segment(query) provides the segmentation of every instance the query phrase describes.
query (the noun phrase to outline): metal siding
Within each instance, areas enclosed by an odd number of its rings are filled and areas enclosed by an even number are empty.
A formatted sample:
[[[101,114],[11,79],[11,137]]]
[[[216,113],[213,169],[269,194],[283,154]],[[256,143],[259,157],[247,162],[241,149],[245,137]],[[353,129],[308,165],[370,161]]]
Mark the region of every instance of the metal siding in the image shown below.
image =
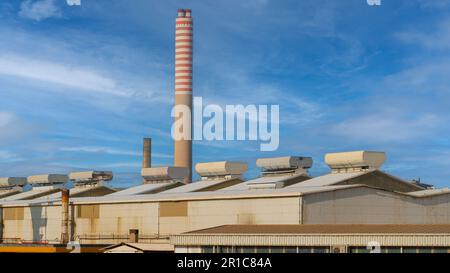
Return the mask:
[[[356,234],[352,235],[329,234],[313,235],[287,235],[283,234],[263,235],[247,235],[229,235],[225,236],[219,235],[176,235],[171,237],[171,243],[177,247],[180,246],[327,246],[338,245],[361,246],[365,246],[374,241],[378,242],[383,246],[412,246],[410,247],[429,246],[437,247],[440,246],[450,246],[450,234],[444,234],[422,235],[417,234],[411,235],[399,234],[367,235],[360,235]]]

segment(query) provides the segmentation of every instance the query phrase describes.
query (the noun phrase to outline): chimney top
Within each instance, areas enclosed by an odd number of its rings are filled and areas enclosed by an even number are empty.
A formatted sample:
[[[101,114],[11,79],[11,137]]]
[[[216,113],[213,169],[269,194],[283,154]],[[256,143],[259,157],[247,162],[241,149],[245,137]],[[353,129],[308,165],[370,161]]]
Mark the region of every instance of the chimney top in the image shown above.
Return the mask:
[[[185,10],[183,9],[178,9],[178,17],[184,17],[185,15]]]

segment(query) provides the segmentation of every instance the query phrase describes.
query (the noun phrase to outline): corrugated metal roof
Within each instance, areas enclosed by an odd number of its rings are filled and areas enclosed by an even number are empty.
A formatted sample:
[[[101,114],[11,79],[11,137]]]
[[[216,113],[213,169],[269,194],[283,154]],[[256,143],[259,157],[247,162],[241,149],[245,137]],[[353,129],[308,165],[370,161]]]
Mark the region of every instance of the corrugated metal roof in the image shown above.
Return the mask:
[[[287,187],[288,188],[294,188],[313,187],[317,187],[328,186],[336,184],[344,181],[350,179],[369,173],[367,172],[353,172],[351,173],[333,173],[313,178]]]
[[[2,198],[10,196],[21,193],[22,191],[17,189],[13,189],[11,190],[0,190],[0,199],[2,199]]]
[[[220,235],[231,234],[417,234],[450,234],[450,225],[225,225],[212,228],[188,232],[183,234],[216,234]]]
[[[145,252],[148,251],[150,252],[155,251],[174,251],[174,246],[168,243],[154,243],[150,244],[144,243],[121,243],[115,245],[109,246],[102,249],[104,252],[111,253],[119,253],[123,251],[126,252],[130,252],[126,249],[129,248]]]
[[[171,193],[169,194],[176,193],[183,193],[196,192],[210,187],[217,186],[223,183],[229,182],[231,180],[235,180],[233,179],[222,179],[218,180],[203,180],[191,183],[161,192],[160,194],[164,194]]]
[[[157,192],[166,188],[170,188],[172,186],[182,185],[182,183],[176,182],[164,182],[166,183],[161,183],[145,184],[133,187],[110,194],[107,196],[127,196],[132,195],[145,194],[151,192]]]
[[[297,183],[309,178],[304,174],[300,174],[296,175],[292,175],[274,176],[265,176],[254,179],[229,187],[219,190],[220,191],[236,191],[249,190],[249,185],[266,184],[273,184],[280,183],[284,182],[288,180],[294,180],[298,178],[299,179]]]
[[[50,195],[60,190],[56,188],[51,188],[45,187],[45,189],[33,189],[29,191],[17,194],[3,198],[0,201],[4,201],[23,200],[28,200],[33,199],[47,195]]]
[[[77,187],[70,189],[70,196],[78,195],[82,194],[86,194],[92,191],[97,191],[103,189],[107,190],[114,191],[114,190],[108,187],[102,186],[104,185],[98,185],[100,186],[82,187]],[[37,198],[35,199],[38,200],[44,200],[57,199],[61,198],[61,193],[59,192],[57,192],[55,193]]]

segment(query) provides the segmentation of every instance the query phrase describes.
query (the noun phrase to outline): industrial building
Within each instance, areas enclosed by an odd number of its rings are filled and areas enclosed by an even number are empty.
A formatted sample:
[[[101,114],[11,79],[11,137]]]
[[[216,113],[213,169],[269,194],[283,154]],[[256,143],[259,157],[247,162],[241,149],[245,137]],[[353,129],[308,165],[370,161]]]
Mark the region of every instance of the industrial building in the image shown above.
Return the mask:
[[[311,157],[295,156],[257,159],[256,164],[262,171],[257,178],[244,181],[243,175],[248,169],[246,162],[223,161],[199,163],[194,167],[201,180],[192,183],[192,142],[188,140],[175,140],[174,166],[153,167],[151,161],[151,139],[145,139],[143,147],[142,184],[119,191],[107,186],[114,173],[107,171],[89,171],[66,174],[48,174],[19,178],[0,178],[0,252],[67,252],[66,245],[69,241],[80,242],[82,251],[115,252],[240,252],[272,253],[277,252],[364,252],[371,243],[385,252],[448,252],[450,248],[450,189],[435,189],[413,181],[407,181],[384,172],[381,168],[386,159],[385,152],[358,151],[326,154],[324,159],[330,170],[328,174],[312,178],[308,171],[314,165]],[[179,10],[176,25],[175,103],[189,107],[192,105],[192,46],[193,24],[190,10]]]

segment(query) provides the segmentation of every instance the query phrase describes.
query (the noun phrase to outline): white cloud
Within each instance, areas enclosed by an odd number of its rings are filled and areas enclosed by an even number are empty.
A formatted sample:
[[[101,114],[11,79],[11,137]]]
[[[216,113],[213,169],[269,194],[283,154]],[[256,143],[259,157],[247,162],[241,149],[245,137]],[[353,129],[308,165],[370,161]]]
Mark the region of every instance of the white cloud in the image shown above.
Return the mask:
[[[6,145],[6,143],[19,141],[23,137],[29,136],[36,132],[37,126],[28,124],[19,118],[12,112],[8,112],[2,111],[4,112],[0,112],[0,144]]]
[[[37,1],[27,0],[21,3],[21,7],[19,12],[19,16],[29,19],[37,21],[46,20],[44,19],[55,17],[61,17],[61,12],[58,6],[56,5],[55,0],[41,0]]]
[[[10,124],[14,117],[15,116],[11,113],[7,112],[0,112],[0,130],[1,130],[7,126],[9,124]]]
[[[76,67],[64,64],[57,63],[19,56],[13,55],[0,55],[0,74],[18,77],[50,83],[83,90],[95,91],[100,93],[104,93],[121,96],[131,95],[133,93],[117,89],[117,83],[112,79],[104,76],[99,72],[95,70],[87,68]]]
[[[66,3],[70,6],[76,6],[74,5],[80,6],[81,4],[81,0],[66,0]]]
[[[440,120],[437,116],[430,114],[426,115],[422,115],[416,118],[406,118],[394,113],[388,114],[373,114],[361,117],[346,120],[332,127],[332,132],[337,135],[351,139],[366,142],[364,141],[375,143],[384,143],[394,141],[404,142],[414,140],[430,134],[430,131],[438,127]]]

